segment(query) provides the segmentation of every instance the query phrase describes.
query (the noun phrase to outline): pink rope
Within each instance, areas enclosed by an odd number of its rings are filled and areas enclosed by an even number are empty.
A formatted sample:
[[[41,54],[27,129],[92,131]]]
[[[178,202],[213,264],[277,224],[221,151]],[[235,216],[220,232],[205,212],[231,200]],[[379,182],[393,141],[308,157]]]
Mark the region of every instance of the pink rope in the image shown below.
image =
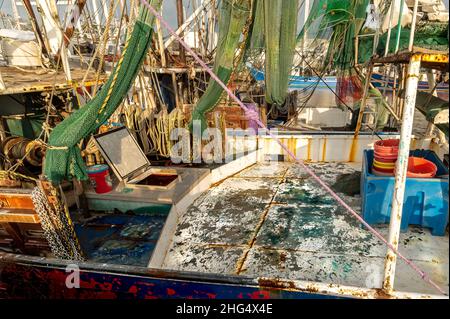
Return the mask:
[[[292,153],[285,144],[284,144],[274,135],[267,128],[259,119],[255,120],[261,128],[265,129],[270,137],[274,139],[300,166],[324,188],[333,198],[353,215],[370,231],[416,272],[418,273],[423,280],[431,285],[441,293],[447,295],[444,290],[431,280],[429,276],[423,271],[412,261],[404,256],[392,245],[377,231],[372,227],[356,212],[347,204],[324,182],[299,158]],[[148,8],[149,10],[175,38],[193,57],[228,94],[232,98],[236,101],[239,106],[247,113],[252,113],[235,95],[200,58],[176,33],[156,10],[145,0],[140,0],[142,4]]]

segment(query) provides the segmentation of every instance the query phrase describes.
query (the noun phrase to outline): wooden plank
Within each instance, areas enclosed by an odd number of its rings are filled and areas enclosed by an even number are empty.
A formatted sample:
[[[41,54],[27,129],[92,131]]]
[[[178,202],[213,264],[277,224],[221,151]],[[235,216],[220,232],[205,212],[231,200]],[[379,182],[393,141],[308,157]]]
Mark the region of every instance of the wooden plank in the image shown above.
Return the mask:
[[[66,90],[78,87],[84,76],[86,70],[78,68],[71,70],[72,74],[72,81],[67,81],[63,72],[59,72],[56,74],[52,72],[42,73],[42,69],[32,69],[22,70],[12,67],[0,67],[0,72],[2,75],[5,86],[5,89],[0,91],[0,95],[15,94],[55,90]],[[87,87],[95,85],[95,73],[91,71],[88,76],[88,80],[83,85]],[[106,79],[106,75],[101,75],[98,82],[103,83]]]
[[[34,206],[31,197],[31,193],[27,194],[23,194],[7,193],[2,192],[1,194],[0,192],[0,208],[13,209],[23,209],[34,210]]]
[[[6,222],[11,223],[23,223],[38,224],[40,223],[40,219],[38,215],[35,211],[31,210],[16,210],[4,209],[0,209],[0,222],[2,223]]]
[[[410,58],[414,55],[421,55],[423,62],[425,62],[429,68],[435,67],[440,69],[447,67],[449,60],[449,56],[448,52],[432,50],[429,50],[424,48],[414,47],[412,51],[401,51],[396,54],[392,54],[385,57],[377,57],[373,59],[373,62],[378,64],[379,63],[383,64],[386,63],[409,63]]]
[[[14,242],[14,245],[18,248],[23,252],[24,252],[24,240],[22,239],[22,235],[19,228],[18,228],[16,224],[13,224],[5,222],[6,223],[1,223],[1,224],[8,234],[8,235],[12,237]]]

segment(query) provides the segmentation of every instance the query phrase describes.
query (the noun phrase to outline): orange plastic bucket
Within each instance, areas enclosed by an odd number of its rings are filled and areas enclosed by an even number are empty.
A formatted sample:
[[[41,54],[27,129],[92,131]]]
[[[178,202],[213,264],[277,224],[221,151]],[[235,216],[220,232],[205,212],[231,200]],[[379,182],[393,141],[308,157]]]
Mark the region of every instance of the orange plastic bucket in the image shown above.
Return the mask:
[[[388,139],[386,140],[381,140],[374,143],[374,159],[379,163],[395,163],[397,159],[398,155],[398,151],[399,141],[398,139]]]
[[[418,178],[432,178],[436,175],[437,171],[437,167],[434,163],[423,158],[415,157],[409,157],[408,162],[407,177]]]
[[[398,154],[399,143],[399,139],[389,139],[385,140],[380,140],[374,143],[374,153],[381,155],[385,155],[389,156]]]
[[[388,158],[375,156],[374,159],[376,161],[379,163],[388,164],[395,164],[397,160],[397,155],[395,155],[395,158]]]

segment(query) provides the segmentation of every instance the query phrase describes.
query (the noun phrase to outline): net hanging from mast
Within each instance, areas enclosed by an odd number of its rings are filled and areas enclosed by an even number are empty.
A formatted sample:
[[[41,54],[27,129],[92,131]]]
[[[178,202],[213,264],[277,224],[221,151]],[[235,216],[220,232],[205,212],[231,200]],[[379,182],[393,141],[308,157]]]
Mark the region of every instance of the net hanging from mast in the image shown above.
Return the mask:
[[[73,177],[79,180],[87,180],[86,167],[82,159],[78,143],[84,138],[95,132],[114,112],[126,96],[132,85],[143,63],[152,40],[153,25],[155,18],[146,8],[141,7],[132,31],[126,42],[122,56],[105,84],[95,97],[84,106],[54,128],[49,137],[49,146],[46,153],[44,168],[44,174],[52,183],[58,183],[67,178]],[[159,9],[163,0],[151,0],[152,5]]]

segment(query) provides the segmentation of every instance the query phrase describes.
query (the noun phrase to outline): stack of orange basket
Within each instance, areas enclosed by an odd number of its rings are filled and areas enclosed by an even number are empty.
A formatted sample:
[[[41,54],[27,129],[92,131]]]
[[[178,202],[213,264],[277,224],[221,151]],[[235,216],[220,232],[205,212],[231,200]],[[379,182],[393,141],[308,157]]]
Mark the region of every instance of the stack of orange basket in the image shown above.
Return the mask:
[[[374,175],[383,176],[393,176],[398,155],[399,140],[397,139],[378,140],[374,145],[374,159],[372,169]]]

